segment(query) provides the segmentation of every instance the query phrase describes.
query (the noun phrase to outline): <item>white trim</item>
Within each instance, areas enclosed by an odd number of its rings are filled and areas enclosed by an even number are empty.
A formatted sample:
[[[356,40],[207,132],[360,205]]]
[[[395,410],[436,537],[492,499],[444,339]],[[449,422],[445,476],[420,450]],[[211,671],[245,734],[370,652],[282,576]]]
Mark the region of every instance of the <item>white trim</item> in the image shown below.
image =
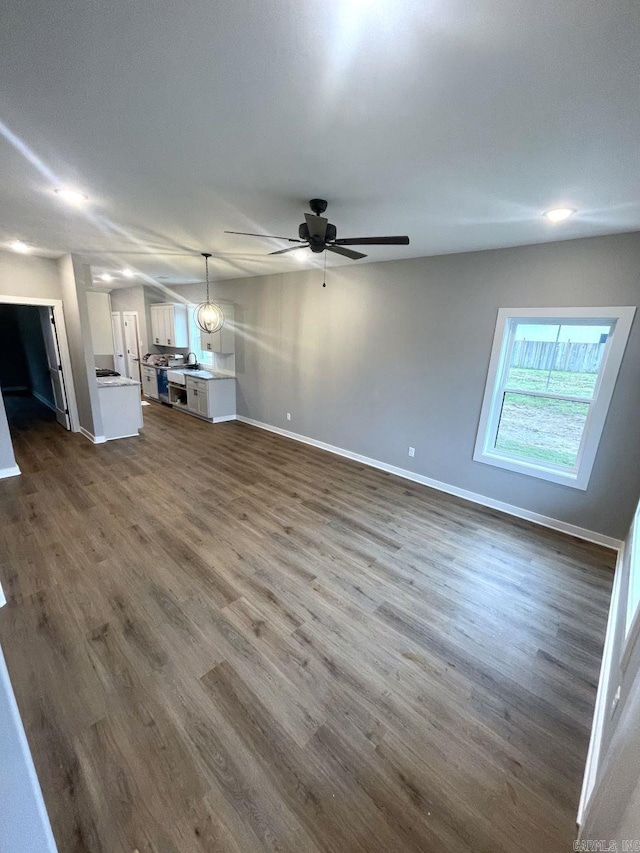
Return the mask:
[[[55,412],[56,410],[55,406],[41,394],[39,392],[32,390],[31,392],[34,397],[40,402],[44,405],[51,410]]]
[[[582,490],[587,488],[610,403],[635,313],[635,307],[599,307],[551,308],[499,308],[473,458],[476,461]],[[514,331],[514,321],[532,319],[549,322],[579,319],[585,323],[601,321],[612,323],[613,328],[607,343],[593,399],[580,400],[589,406],[575,468],[570,471],[559,466],[523,459],[501,453],[493,447],[498,428],[499,412],[498,399],[504,392],[503,386],[508,367],[505,357],[510,350]]]
[[[136,431],[136,433],[120,435],[116,436],[111,436],[107,438],[104,438],[104,441],[109,441],[129,438],[134,437],[140,437],[140,433]],[[97,443],[104,443],[99,441],[94,442]]]
[[[627,599],[625,607],[623,650],[620,666],[623,673],[625,672],[640,636],[640,600],[637,595],[636,588],[640,581],[640,502],[637,507],[627,540],[627,545],[629,552],[629,561]]]
[[[121,311],[123,327],[122,329],[123,335],[123,349],[126,349],[126,333],[125,326],[127,322],[127,317],[132,318],[135,324],[135,329],[134,333],[137,346],[137,353],[133,360],[137,365],[137,377],[135,380],[142,384],[142,357],[143,343],[140,334],[140,323],[138,310]],[[129,371],[129,360],[126,352],[124,355],[127,366],[127,374]],[[133,379],[135,377],[127,377]]]
[[[92,443],[97,444],[101,444],[106,442],[107,438],[104,436],[95,436],[90,432],[83,427],[79,426],[79,431],[83,436],[89,439]]]
[[[6,468],[0,470],[0,479],[2,479],[20,475],[21,473],[20,468],[16,465]]]
[[[237,415],[236,420],[315,447],[429,487],[502,512],[578,538],[616,550],[622,548],[622,541],[560,520],[549,517],[482,495],[373,459],[296,433],[242,416]]]
[[[624,560],[624,542],[619,547],[605,638],[590,740],[577,817],[577,824],[581,828],[589,807],[599,768],[602,737],[607,718],[610,677],[613,669],[616,633],[621,594]]]
[[[32,305],[52,308],[58,332],[58,343],[63,372],[71,432],[80,432],[73,371],[72,370],[62,300],[49,298],[0,295],[0,304]]]
[[[31,835],[35,833],[44,840],[47,849],[41,853],[56,853],[58,849],[56,845],[31,753],[3,654],[0,649],[0,690],[4,695],[3,703],[8,707],[8,718],[3,720],[3,752],[9,747],[9,754],[14,754],[15,745],[19,752],[22,766],[17,768],[20,777],[24,777],[28,783],[31,803],[24,803],[25,806],[33,806],[40,825],[36,828],[32,825],[27,826],[22,813],[10,814],[10,808],[16,805],[14,796],[13,801],[6,795],[6,791],[11,789],[10,785],[3,786],[0,812],[9,819],[17,820],[23,834],[30,833]]]
[[[214,417],[212,420],[213,423],[220,423],[225,422],[232,421],[237,419],[237,416],[235,414],[231,415],[218,417]]]

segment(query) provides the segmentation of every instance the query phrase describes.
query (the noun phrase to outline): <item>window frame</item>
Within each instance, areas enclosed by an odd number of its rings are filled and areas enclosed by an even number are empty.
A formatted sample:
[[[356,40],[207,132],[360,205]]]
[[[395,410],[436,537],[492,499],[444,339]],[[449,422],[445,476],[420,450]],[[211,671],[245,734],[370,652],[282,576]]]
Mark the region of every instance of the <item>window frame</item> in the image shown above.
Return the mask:
[[[636,309],[631,306],[605,307],[540,308],[503,308],[499,309],[473,457],[474,461],[480,462],[582,490],[587,488]],[[611,324],[612,328],[608,338],[600,372],[592,398],[574,398],[590,405],[585,424],[575,467],[571,470],[552,463],[544,463],[518,458],[495,448],[508,371],[507,357],[511,350],[517,322],[533,320],[548,324],[578,321],[582,324]],[[550,394],[553,399],[571,396]],[[535,396],[545,396],[537,392],[533,392]]]

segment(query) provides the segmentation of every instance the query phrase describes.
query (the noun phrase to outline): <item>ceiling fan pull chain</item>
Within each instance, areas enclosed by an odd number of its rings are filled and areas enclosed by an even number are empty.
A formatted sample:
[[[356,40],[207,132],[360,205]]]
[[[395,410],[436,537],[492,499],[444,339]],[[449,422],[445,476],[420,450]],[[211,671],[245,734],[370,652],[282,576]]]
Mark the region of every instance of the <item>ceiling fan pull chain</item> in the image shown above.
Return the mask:
[[[323,283],[323,288],[326,288],[326,275],[327,255],[325,251],[324,254],[324,262]]]

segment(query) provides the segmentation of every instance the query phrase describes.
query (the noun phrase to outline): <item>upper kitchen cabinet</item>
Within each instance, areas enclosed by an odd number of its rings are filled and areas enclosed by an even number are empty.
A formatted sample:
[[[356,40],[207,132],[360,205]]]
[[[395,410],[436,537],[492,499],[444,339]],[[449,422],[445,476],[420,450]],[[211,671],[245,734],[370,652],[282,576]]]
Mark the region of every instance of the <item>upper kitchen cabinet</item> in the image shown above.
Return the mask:
[[[156,345],[177,348],[185,348],[189,347],[188,334],[188,308],[185,304],[163,303],[158,303],[150,305],[151,323],[151,342]]]
[[[208,352],[225,354],[235,353],[235,339],[234,308],[233,304],[220,302],[219,304],[223,311],[225,319],[224,324],[220,330],[212,334],[201,332],[201,348],[204,352]]]

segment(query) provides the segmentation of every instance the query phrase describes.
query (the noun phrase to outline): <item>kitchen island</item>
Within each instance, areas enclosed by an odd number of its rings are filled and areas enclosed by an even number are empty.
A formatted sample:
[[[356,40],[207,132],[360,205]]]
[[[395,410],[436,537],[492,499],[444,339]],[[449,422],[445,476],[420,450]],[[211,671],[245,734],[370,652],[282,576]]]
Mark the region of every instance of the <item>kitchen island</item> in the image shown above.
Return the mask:
[[[100,405],[102,417],[104,441],[136,436],[143,425],[140,382],[121,376],[97,377]]]

